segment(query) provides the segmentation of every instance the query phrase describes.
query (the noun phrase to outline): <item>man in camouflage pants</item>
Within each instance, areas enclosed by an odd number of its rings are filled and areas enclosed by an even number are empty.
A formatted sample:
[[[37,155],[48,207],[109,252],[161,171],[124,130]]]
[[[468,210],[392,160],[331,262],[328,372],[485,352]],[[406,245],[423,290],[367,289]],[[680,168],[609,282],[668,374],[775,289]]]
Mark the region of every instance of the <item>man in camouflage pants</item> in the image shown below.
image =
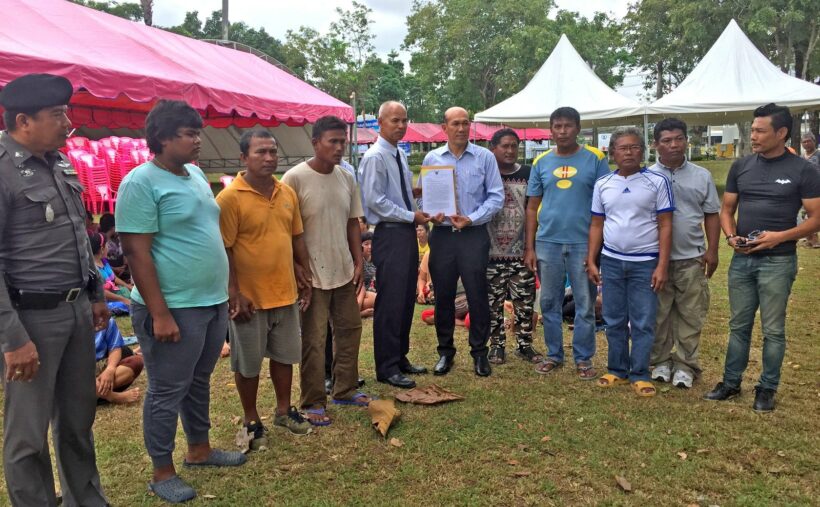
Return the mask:
[[[488,225],[491,244],[489,262],[487,272],[489,301],[491,314],[490,327],[490,346],[489,359],[491,363],[502,365],[505,361],[506,327],[504,323],[504,306],[507,299],[512,301],[514,312],[514,330],[517,341],[516,354],[524,360],[537,363],[543,358],[532,348],[533,311],[535,296],[535,274],[523,263],[526,198],[526,191],[531,167],[517,163],[519,138],[513,129],[501,129],[495,133],[490,143],[490,148],[497,160],[505,191],[505,201],[503,207]]]

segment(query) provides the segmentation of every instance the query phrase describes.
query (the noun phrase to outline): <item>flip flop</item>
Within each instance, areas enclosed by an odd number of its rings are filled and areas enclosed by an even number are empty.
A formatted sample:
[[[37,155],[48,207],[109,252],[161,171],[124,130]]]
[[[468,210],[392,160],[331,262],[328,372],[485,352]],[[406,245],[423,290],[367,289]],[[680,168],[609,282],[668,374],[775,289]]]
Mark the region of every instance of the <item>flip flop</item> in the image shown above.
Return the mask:
[[[148,483],[148,491],[165,501],[171,503],[183,503],[196,497],[196,491],[178,476],[175,475],[170,478],[162,481]]]
[[[312,409],[306,409],[304,412],[308,414],[321,416],[322,417],[327,417],[325,408],[316,408]],[[328,420],[324,421],[316,421],[307,416],[308,423],[314,426],[329,426],[332,422],[332,420],[328,418]]]
[[[628,379],[619,377],[612,374],[608,373],[603,375],[597,380],[596,387],[607,388],[613,387],[619,385],[624,385],[629,383]]]
[[[186,459],[183,463],[183,467],[215,467],[238,466],[243,464],[247,461],[247,457],[244,453],[237,451],[226,451],[218,449],[212,449],[206,460],[201,462],[188,462]]]
[[[647,381],[636,381],[631,384],[633,391],[640,397],[651,397],[655,396],[657,392],[656,389],[652,383]]]
[[[350,399],[346,400],[335,399],[335,398],[331,400],[333,404],[342,405],[352,405],[365,407],[368,406],[369,402],[378,399],[367,394],[362,392],[356,392]],[[369,398],[369,401],[366,402],[362,401],[357,401],[363,398]]]

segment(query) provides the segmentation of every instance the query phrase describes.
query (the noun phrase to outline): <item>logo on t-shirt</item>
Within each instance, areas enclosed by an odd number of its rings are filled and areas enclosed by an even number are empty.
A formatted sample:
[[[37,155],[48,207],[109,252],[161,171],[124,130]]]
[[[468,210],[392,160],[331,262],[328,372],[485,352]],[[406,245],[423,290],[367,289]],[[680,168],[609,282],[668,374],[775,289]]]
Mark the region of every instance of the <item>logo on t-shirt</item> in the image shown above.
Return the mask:
[[[560,166],[553,171],[553,175],[560,179],[556,182],[556,186],[560,189],[567,189],[572,186],[572,182],[570,178],[574,177],[578,172],[576,168],[572,166]]]
[[[631,193],[630,189],[627,187],[625,188],[624,189],[622,193]]]
[[[789,179],[779,179],[775,180],[775,182],[780,184],[783,185],[791,183],[791,180]]]

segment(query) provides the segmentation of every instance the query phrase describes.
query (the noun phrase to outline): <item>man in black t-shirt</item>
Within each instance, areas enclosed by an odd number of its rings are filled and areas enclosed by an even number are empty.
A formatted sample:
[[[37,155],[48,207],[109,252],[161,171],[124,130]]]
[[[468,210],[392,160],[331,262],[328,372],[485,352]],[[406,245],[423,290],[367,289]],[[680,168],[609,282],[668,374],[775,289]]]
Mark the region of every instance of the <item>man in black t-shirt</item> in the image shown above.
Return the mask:
[[[780,371],[786,348],[785,331],[786,306],[797,271],[796,240],[820,229],[820,169],[786,150],[785,144],[790,135],[792,117],[787,107],[769,104],[755,109],[751,132],[751,143],[754,154],[735,161],[729,172],[720,215],[721,226],[729,244],[735,251],[729,270],[730,330],[723,380],[704,397],[709,400],[726,400],[739,395],[742,377],[748,363],[752,329],[756,311],[760,309],[763,338],[762,369],[752,409],[759,412],[771,412],[774,408],[774,396],[780,380]],[[811,217],[798,226],[795,219],[802,204]]]
[[[526,361],[536,363],[544,359],[532,347],[533,311],[535,299],[535,274],[523,263],[527,200],[526,193],[531,167],[517,163],[520,139],[514,130],[506,128],[496,131],[490,142],[490,148],[497,161],[505,192],[504,205],[488,225],[491,247],[487,272],[490,309],[490,344],[489,361],[495,364],[503,364],[505,360],[506,327],[504,323],[504,300],[511,300],[515,317],[513,329],[517,340],[516,354]]]

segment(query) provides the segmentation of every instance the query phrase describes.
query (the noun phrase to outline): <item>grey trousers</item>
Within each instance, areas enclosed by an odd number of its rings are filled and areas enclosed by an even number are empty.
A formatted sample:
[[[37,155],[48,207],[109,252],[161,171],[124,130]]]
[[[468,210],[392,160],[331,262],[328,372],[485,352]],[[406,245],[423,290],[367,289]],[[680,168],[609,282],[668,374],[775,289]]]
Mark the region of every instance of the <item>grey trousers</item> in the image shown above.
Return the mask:
[[[7,490],[12,506],[57,506],[47,434],[50,421],[64,506],[99,506],[108,505],[102,489],[96,464],[92,428],[96,412],[95,356],[94,334],[90,304],[86,295],[82,295],[75,303],[62,303],[52,310],[20,310],[18,315],[38,352],[40,364],[39,371],[31,382],[5,382],[3,459]],[[0,378],[5,378],[5,362],[0,360]]]
[[[220,354],[226,336],[228,323],[228,303],[205,307],[170,309],[171,313],[180,331],[181,339],[177,342],[159,342],[153,338],[153,321],[146,306],[136,303],[132,303],[132,324],[143,354],[148,380],[148,387],[143,406],[143,429],[145,446],[155,468],[172,464],[178,418],[181,418],[188,444],[199,444],[207,442],[210,428],[209,410],[210,394],[210,378]]]

